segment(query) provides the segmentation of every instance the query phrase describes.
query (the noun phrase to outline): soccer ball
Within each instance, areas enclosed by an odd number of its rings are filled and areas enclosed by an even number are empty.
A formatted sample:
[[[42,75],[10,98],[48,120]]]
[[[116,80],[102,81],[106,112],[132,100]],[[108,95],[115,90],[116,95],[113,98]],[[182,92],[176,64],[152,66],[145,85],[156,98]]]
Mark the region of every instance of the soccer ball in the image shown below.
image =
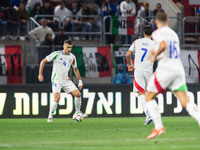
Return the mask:
[[[76,122],[81,122],[83,120],[83,116],[82,113],[75,113],[73,116],[73,120]]]

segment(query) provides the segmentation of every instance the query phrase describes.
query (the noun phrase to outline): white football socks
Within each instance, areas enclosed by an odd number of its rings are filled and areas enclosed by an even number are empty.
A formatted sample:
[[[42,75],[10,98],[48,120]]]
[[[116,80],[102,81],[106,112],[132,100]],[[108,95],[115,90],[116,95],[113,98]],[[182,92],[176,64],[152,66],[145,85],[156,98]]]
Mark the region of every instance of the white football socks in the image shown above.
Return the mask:
[[[75,112],[81,112],[80,108],[81,110],[81,97],[75,97],[74,101],[75,107]]]
[[[139,97],[138,95],[138,99],[140,104],[141,105],[144,112],[146,116],[147,119],[148,117],[149,119],[150,115],[147,108],[146,104],[145,95],[140,95]]]
[[[147,108],[151,116],[153,121],[154,121],[154,125],[156,129],[161,129],[163,126],[161,118],[161,114],[160,114],[158,105],[156,101],[154,100],[150,100],[152,101],[146,102],[146,104]]]
[[[54,101],[51,103],[50,111],[49,109],[49,114],[48,118],[53,118],[54,111],[58,108],[57,107],[58,103]]]
[[[200,120],[200,111],[196,104],[192,102],[189,102],[186,107],[186,109],[190,116],[194,118],[195,120],[199,122]]]

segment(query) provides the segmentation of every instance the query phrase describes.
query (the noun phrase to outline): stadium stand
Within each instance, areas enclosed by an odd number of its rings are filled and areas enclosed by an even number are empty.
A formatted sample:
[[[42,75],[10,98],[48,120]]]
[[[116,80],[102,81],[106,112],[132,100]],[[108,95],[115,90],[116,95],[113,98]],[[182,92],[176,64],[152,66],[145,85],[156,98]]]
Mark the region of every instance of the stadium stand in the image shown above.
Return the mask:
[[[200,41],[199,36],[199,31],[198,26],[199,18],[196,16],[198,7],[196,6],[185,7],[185,14],[182,15],[180,9],[176,5],[177,0],[167,0],[163,1],[160,1],[162,8],[168,15],[170,19],[170,23],[169,26],[178,33],[183,47],[187,44],[189,44],[193,47],[198,47],[199,41]],[[33,40],[27,37],[29,31],[35,28],[41,24],[41,23],[37,17],[53,18],[53,15],[49,13],[47,14],[42,14],[45,16],[39,16],[36,13],[36,18],[29,18],[27,26],[23,31],[19,30],[18,33],[19,39],[8,40],[4,40],[5,38],[3,34],[1,34],[0,41],[0,44],[9,45],[22,45],[22,50],[24,58],[23,58],[25,65],[34,66],[38,63],[38,57],[37,50],[38,48]],[[79,29],[75,29],[74,35],[86,34],[87,39],[90,34],[94,36],[96,34],[100,36],[100,40],[91,40],[93,41],[85,40],[77,40],[79,41],[74,40],[74,45],[79,46],[95,46],[106,45],[107,41],[103,40],[106,35],[103,29],[103,17],[99,15],[100,8],[101,4],[94,0],[88,0],[88,5],[98,11],[98,15],[90,16],[92,17],[101,19],[101,27],[100,32],[95,31],[84,33]],[[111,77],[98,78],[98,82],[96,79],[89,79],[85,78],[83,82],[90,83],[111,83],[113,78],[115,74],[114,67],[112,68],[113,76]],[[51,5],[51,9],[54,9],[62,0],[49,0],[49,1]],[[154,10],[157,3],[157,1],[153,0],[148,0],[150,10]],[[121,35],[116,35],[114,39],[114,44],[121,44]],[[138,0],[136,4],[137,8],[137,12],[146,0]],[[56,35],[60,31],[59,26],[62,30],[62,24],[58,24],[58,28],[53,29]],[[142,37],[141,32],[137,35],[132,35],[133,42],[137,37]],[[66,4],[66,7],[70,7],[71,3],[71,0],[65,0]],[[9,3],[4,2],[2,5],[3,6],[1,10],[5,9]],[[116,4],[118,9],[121,1],[115,1],[111,1]],[[64,31],[65,35],[70,35],[73,33],[70,31]],[[1,33],[4,31],[2,23],[1,22],[0,27]],[[0,19],[3,15],[2,11],[0,13]],[[79,0],[79,5],[81,8],[81,0]],[[24,0],[25,4],[28,0]],[[182,4],[186,5],[186,1]],[[188,13],[188,8],[191,13]],[[118,16],[121,13],[117,12]],[[193,27],[191,30],[189,26]],[[113,55],[112,52],[111,50],[111,55]],[[50,26],[52,24],[47,24]],[[46,3],[48,0],[45,0]],[[192,16],[190,17],[187,16]]]

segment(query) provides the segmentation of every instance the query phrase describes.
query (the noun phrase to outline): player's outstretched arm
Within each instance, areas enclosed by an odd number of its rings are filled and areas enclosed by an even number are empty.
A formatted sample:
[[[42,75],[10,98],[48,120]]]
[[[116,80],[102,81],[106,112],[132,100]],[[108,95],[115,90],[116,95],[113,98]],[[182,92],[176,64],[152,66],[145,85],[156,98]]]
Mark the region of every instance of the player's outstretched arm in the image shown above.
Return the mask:
[[[40,62],[39,73],[38,78],[40,82],[43,82],[44,80],[43,73],[44,65],[48,62],[46,58],[45,58]]]
[[[128,71],[133,71],[134,69],[133,65],[131,63],[131,55],[133,52],[129,50],[126,55],[126,59],[128,64]]]
[[[80,91],[83,87],[83,84],[81,78],[78,68],[73,68],[74,72],[76,76],[79,81],[78,86],[78,87]]]
[[[154,63],[158,55],[164,51],[166,49],[167,45],[165,41],[162,41],[159,46],[158,50],[156,53],[153,49],[151,52],[151,62]]]

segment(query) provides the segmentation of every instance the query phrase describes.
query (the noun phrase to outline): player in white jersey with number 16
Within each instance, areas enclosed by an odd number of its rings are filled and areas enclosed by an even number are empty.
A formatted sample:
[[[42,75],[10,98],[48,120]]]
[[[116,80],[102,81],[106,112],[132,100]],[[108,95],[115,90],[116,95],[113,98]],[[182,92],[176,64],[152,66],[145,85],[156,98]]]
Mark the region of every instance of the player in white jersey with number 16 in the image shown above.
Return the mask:
[[[186,109],[190,116],[191,116],[198,122],[200,127],[200,112],[196,104],[188,99],[187,91],[187,87],[185,78],[185,74],[183,66],[179,56],[180,56],[180,48],[178,35],[171,29],[169,28],[168,23],[168,18],[166,13],[162,12],[157,13],[155,22],[157,26],[157,30],[153,32],[152,37],[156,44],[155,49],[151,51],[151,62],[154,62],[157,58],[158,62],[158,66],[154,74],[151,78],[148,84],[147,91],[146,95],[147,107],[152,118],[155,126],[152,133],[146,139],[151,139],[164,133],[165,133],[165,129],[162,123],[161,119],[161,115],[159,111],[158,105],[155,99],[158,94],[164,91],[168,88],[174,93],[179,100],[182,105]]]
[[[66,93],[70,93],[76,98],[74,99],[75,105],[75,113],[82,113],[80,109],[81,107],[81,96],[80,92],[68,76],[68,72],[69,72],[71,66],[72,66],[75,74],[79,82],[78,86],[80,90],[82,89],[83,85],[77,65],[76,59],[74,55],[71,52],[73,45],[71,40],[65,40],[63,46],[63,50],[53,52],[41,61],[39,70],[39,74],[38,78],[41,83],[44,79],[43,74],[43,70],[45,63],[53,61],[53,67],[51,81],[52,79],[52,89],[54,97],[54,100],[52,104],[51,102],[51,107],[49,111],[49,114],[47,122],[52,122],[53,115],[55,110],[56,110],[58,103],[60,99],[60,93],[62,88]],[[87,117],[87,115],[83,113],[83,117]]]
[[[128,71],[132,71],[134,70],[134,86],[133,90],[134,92],[138,92],[138,99],[141,106],[146,115],[146,120],[144,124],[145,125],[147,125],[152,122],[152,120],[148,112],[148,110],[146,106],[145,96],[147,85],[151,76],[153,73],[153,63],[151,63],[150,58],[151,58],[150,51],[150,50],[154,49],[155,45],[154,41],[151,40],[151,35],[153,31],[152,27],[150,25],[146,25],[143,29],[144,38],[139,39],[135,40],[129,49],[129,50],[126,57],[128,65]],[[131,54],[135,52],[134,69],[133,67],[131,64]]]

